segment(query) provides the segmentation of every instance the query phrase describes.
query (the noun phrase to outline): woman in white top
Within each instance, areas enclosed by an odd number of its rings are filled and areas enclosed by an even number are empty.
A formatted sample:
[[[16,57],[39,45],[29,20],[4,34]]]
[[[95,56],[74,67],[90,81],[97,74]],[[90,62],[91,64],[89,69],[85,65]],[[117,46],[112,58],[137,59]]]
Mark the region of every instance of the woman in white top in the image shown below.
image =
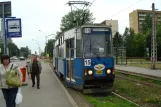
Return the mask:
[[[6,72],[10,70],[12,63],[13,65],[13,67],[11,68],[15,69],[15,71],[19,76],[21,80],[22,78],[22,74],[20,70],[17,65],[10,62],[10,57],[7,55],[5,55],[1,57],[0,73],[0,86],[2,90],[3,96],[4,94],[4,98],[6,102],[6,107],[16,107],[15,101],[17,92],[18,92],[18,87],[12,87],[7,85],[6,82]]]

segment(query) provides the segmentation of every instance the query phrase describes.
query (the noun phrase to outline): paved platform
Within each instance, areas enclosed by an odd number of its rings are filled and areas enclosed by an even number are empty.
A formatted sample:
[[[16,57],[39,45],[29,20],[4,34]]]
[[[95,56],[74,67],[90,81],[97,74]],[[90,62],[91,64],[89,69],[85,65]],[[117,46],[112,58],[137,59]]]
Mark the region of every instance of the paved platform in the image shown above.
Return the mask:
[[[42,63],[43,70],[42,71],[40,79],[40,89],[37,89],[35,86],[33,89],[30,78],[29,80],[28,78],[28,86],[23,86],[22,89],[23,98],[23,102],[20,107],[73,107],[72,103],[71,102],[72,99],[69,99],[68,97],[59,83],[49,67],[47,63]],[[5,107],[5,105],[3,97],[1,93],[0,94],[0,107]]]
[[[157,77],[161,77],[161,70],[154,70],[147,68],[137,67],[122,65],[115,65],[115,69],[118,70],[116,69],[121,70],[132,72],[137,73],[148,75],[149,75]]]

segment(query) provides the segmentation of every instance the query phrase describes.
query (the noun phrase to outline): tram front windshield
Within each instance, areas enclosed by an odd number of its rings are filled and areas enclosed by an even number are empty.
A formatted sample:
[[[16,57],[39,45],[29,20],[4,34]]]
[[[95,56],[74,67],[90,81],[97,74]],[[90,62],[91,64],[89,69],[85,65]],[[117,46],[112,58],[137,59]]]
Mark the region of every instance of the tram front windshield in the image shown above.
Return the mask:
[[[107,57],[111,56],[111,37],[110,33],[106,31],[107,32],[103,31],[97,31],[97,32],[85,33],[83,35],[84,51],[84,56],[87,57]]]

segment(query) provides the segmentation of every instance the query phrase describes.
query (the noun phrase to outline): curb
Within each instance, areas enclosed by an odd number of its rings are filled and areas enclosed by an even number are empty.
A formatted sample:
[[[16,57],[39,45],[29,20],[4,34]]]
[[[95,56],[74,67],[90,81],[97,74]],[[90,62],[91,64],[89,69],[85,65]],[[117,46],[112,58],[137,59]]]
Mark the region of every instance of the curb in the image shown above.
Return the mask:
[[[53,71],[49,64],[48,65],[54,76],[63,90],[69,100],[73,107],[78,107],[78,106],[74,100],[68,92],[63,85],[59,80],[58,78]]]

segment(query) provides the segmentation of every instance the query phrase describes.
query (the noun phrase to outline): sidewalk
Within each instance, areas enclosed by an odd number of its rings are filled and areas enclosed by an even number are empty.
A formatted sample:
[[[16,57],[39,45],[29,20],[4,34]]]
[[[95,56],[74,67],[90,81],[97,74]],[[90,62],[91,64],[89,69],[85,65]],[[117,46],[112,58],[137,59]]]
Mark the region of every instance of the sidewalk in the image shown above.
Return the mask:
[[[154,70],[146,68],[138,67],[129,66],[123,65],[115,65],[115,69],[117,70],[121,70],[126,71],[137,73],[148,75],[154,76],[157,77],[161,77],[161,70]]]
[[[42,67],[43,69],[40,78],[40,89],[37,89],[37,87],[32,87],[31,79],[28,79],[28,86],[23,86],[22,89],[23,98],[23,102],[20,107],[73,107],[70,101],[72,100],[66,94],[61,86],[52,72],[47,63],[43,63],[42,61]],[[3,97],[1,95],[0,98],[0,107],[5,107],[4,101],[2,101]]]

